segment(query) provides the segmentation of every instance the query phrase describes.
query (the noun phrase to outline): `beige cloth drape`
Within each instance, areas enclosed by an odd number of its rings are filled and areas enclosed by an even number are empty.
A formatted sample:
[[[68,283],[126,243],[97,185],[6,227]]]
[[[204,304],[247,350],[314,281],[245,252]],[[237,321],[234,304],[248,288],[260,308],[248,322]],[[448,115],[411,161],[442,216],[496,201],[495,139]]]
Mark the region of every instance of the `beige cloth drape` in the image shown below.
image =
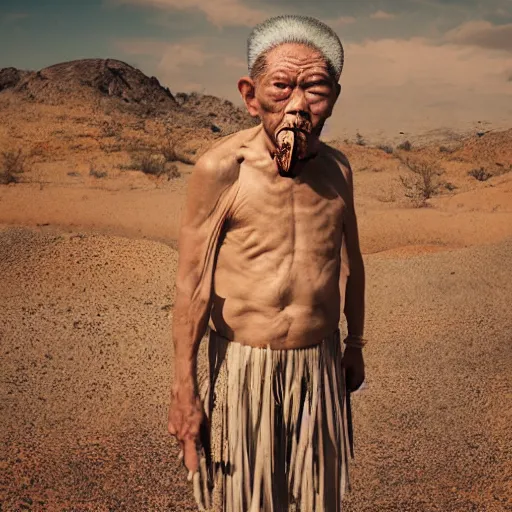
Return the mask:
[[[200,378],[200,391],[209,424],[203,431],[203,445],[205,449],[201,462],[201,471],[194,475],[194,492],[199,509],[220,512],[340,512],[343,493],[348,485],[348,458],[349,446],[344,372],[341,364],[342,354],[339,332],[334,333],[319,344],[309,348],[288,350],[272,350],[268,348],[254,348],[234,342],[229,342],[212,331],[209,340],[209,374]]]

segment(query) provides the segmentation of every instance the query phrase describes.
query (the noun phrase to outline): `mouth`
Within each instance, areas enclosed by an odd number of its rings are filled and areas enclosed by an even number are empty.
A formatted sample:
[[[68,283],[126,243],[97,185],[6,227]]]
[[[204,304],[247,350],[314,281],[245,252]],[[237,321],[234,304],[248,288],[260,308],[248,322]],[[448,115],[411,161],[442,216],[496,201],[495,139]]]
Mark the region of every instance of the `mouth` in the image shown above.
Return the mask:
[[[306,158],[308,147],[308,140],[310,132],[305,127],[293,126],[286,126],[278,131],[276,136],[277,148],[275,155],[276,161],[281,175],[289,175],[293,166],[297,161]]]

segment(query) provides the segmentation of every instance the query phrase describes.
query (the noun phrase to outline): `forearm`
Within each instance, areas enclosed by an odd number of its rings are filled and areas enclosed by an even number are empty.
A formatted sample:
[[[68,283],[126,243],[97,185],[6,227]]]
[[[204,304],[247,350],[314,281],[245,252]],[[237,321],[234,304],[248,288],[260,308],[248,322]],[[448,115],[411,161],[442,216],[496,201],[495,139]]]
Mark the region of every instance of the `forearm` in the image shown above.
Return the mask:
[[[349,335],[362,336],[364,332],[365,306],[365,272],[362,260],[351,266],[350,273],[347,278],[346,287],[344,307],[344,313],[346,318],[348,333]]]
[[[176,303],[173,320],[174,369],[174,380],[173,389],[188,389],[193,392],[197,392],[197,358],[200,342],[206,330],[210,312],[209,308],[210,302],[206,300],[191,300],[185,297],[179,297]]]

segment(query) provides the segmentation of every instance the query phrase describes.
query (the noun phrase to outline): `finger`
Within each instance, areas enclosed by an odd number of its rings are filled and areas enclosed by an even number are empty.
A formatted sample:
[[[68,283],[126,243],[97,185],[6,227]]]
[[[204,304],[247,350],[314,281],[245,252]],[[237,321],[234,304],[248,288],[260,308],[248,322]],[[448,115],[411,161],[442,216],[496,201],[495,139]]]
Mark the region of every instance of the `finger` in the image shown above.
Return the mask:
[[[201,481],[203,493],[203,500],[205,508],[208,509],[210,508],[210,500],[208,484],[208,474],[205,457],[204,456],[200,458],[200,469]]]
[[[193,489],[194,495],[198,509],[201,511],[205,511],[202,493],[201,480],[200,472],[198,471],[194,473],[192,478],[193,482]]]
[[[189,471],[193,471],[193,472],[197,471],[199,464],[198,456],[197,452],[196,441],[190,438],[183,440],[183,445],[184,459],[185,465]]]

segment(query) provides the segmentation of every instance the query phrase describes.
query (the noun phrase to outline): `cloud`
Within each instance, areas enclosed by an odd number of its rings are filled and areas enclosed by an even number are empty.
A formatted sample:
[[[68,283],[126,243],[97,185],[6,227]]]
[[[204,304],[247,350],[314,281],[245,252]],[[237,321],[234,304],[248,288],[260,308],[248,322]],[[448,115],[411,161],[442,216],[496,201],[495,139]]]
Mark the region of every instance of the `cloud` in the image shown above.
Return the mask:
[[[131,40],[121,40],[115,41],[115,46],[125,53],[129,55],[153,55],[162,53],[168,46],[168,43],[162,41],[146,40],[141,40],[133,39]]]
[[[187,92],[198,91],[232,99],[237,99],[236,84],[239,77],[247,73],[247,65],[245,61],[235,56],[213,49],[211,42],[200,38],[196,38],[186,41],[182,41],[178,43],[169,43],[153,40],[117,40],[115,46],[127,55],[147,55],[145,66],[144,72],[155,74],[164,85],[168,85],[173,92],[180,91]],[[227,93],[231,87],[234,94]]]
[[[469,21],[447,32],[445,39],[448,42],[461,45],[467,45],[491,49],[508,51],[512,52],[512,23],[501,25],[495,25],[487,21]]]
[[[332,27],[343,26],[355,23],[356,22],[356,18],[351,16],[341,16],[343,17],[334,18],[326,20],[327,24]]]
[[[397,16],[395,15],[382,10],[378,10],[370,15],[370,18],[374,19],[385,20],[389,20],[393,19]]]
[[[147,40],[125,40],[116,42],[116,46],[121,49],[124,53],[131,55],[142,55],[155,56],[158,61],[158,69],[164,70],[168,73],[179,73],[184,68],[203,66],[212,55],[203,50],[201,43],[197,42],[183,42],[171,44],[159,41]]]
[[[224,64],[229,67],[232,68],[236,68],[240,69],[247,70],[247,62],[244,60],[240,58],[229,56],[225,56],[223,60]]]
[[[502,8],[497,8],[494,13],[496,15],[502,17],[512,17],[512,13]]]
[[[25,19],[29,17],[29,14],[26,12],[11,12],[6,14],[0,19],[5,23],[12,23]]]
[[[244,5],[240,0],[111,0],[115,3],[120,4],[128,4],[144,6],[166,10],[197,11],[204,13],[210,22],[220,27],[227,26],[253,26],[262,21],[269,16],[268,10],[264,11]]]
[[[439,44],[426,38],[369,40],[361,43],[348,43],[345,48],[346,62],[341,79],[342,93],[332,118],[329,122],[327,136],[334,136],[352,129],[355,134],[355,126],[369,136],[378,138],[384,134],[397,133],[402,130],[413,134],[444,127],[466,130],[476,119],[509,120],[512,115],[512,92],[507,78],[512,68],[512,56],[484,48],[463,46],[454,44]]]
[[[503,83],[503,74],[512,68],[512,54],[509,58],[502,54],[482,48],[472,48],[451,44],[437,45],[425,38],[413,38],[408,40],[396,39],[369,40],[362,43],[349,43],[346,47],[346,78],[355,87],[368,86],[378,90],[382,86],[398,87],[408,84],[435,89],[444,85],[462,89],[483,86],[500,89]]]

